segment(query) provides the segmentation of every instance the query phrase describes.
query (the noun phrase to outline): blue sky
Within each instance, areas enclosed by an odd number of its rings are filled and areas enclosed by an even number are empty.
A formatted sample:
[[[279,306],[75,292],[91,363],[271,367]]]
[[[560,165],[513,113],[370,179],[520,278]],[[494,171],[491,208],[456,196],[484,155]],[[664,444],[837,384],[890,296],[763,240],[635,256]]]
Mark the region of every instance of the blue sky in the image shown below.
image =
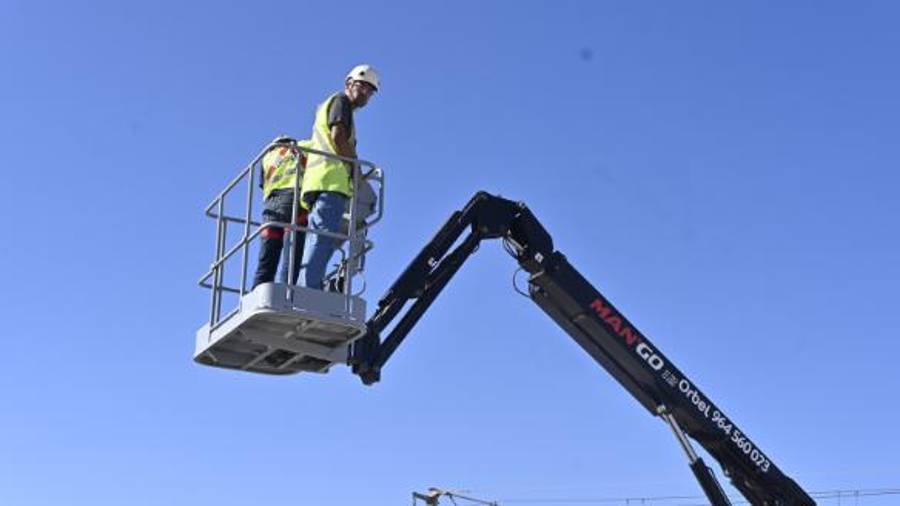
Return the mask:
[[[500,501],[700,495],[675,440],[543,313],[511,289],[514,264],[497,244],[488,243],[470,260],[388,364],[381,384],[367,389],[342,366],[327,375],[274,378],[204,368],[191,362],[194,333],[206,316],[208,295],[194,284],[211,260],[214,229],[201,210],[244,163],[278,133],[307,136],[315,105],[338,86],[350,66],[369,61],[382,71],[383,89],[357,116],[360,155],[383,165],[388,177],[387,216],[375,235],[367,275],[371,305],[452,211],[480,189],[527,202],[554,237],[556,246],[785,471],[807,490],[900,488],[897,390],[900,187],[900,71],[897,64],[899,6],[891,2],[501,2],[316,3],[34,2],[7,0],[0,4],[0,129],[6,168],[0,191],[0,212],[6,223],[0,271],[7,287],[0,294],[5,333],[0,422],[0,505],[403,504],[413,491],[437,485]],[[859,505],[891,504],[892,496],[859,500]]]

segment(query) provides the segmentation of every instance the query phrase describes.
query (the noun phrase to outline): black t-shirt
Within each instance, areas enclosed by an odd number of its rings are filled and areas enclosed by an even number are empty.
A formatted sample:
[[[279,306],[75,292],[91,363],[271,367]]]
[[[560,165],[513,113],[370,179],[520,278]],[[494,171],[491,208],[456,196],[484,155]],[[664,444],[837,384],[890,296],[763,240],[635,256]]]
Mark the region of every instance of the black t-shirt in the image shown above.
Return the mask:
[[[339,123],[347,127],[349,131],[353,131],[353,119],[352,106],[350,100],[344,92],[338,94],[331,102],[328,114],[328,126],[331,127]]]

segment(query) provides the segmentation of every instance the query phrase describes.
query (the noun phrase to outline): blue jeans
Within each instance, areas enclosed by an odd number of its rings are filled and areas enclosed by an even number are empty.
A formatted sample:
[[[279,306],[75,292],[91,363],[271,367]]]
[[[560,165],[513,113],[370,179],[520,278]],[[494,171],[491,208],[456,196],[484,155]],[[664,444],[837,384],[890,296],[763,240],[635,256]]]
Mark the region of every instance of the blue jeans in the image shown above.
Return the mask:
[[[310,231],[306,236],[298,282],[298,286],[316,289],[322,289],[327,265],[340,241],[336,239],[318,234],[312,231],[322,230],[334,233],[341,233],[341,223],[343,215],[347,208],[349,200],[346,196],[333,192],[320,192],[313,203],[308,220],[308,227]]]

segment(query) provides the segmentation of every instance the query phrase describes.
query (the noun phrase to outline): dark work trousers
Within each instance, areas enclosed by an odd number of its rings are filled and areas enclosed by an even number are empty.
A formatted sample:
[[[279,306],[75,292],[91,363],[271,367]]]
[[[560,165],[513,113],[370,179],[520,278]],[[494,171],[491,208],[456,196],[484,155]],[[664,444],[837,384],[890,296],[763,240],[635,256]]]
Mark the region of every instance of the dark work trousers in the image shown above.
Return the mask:
[[[279,227],[268,227],[260,233],[260,242],[259,261],[253,283],[253,288],[260,284],[274,281],[280,257],[283,256],[281,272],[279,282],[287,283],[287,272],[289,268],[290,254],[290,249],[284,247],[285,240],[293,240],[295,256],[294,270],[291,282],[296,283],[298,273],[300,269],[305,239],[305,232],[296,232],[294,238],[289,237],[289,231]],[[275,190],[266,198],[262,214],[263,222],[278,222],[291,223],[291,215],[293,208],[293,189],[288,189]],[[305,212],[299,208],[303,215],[294,223],[305,226],[306,222]]]

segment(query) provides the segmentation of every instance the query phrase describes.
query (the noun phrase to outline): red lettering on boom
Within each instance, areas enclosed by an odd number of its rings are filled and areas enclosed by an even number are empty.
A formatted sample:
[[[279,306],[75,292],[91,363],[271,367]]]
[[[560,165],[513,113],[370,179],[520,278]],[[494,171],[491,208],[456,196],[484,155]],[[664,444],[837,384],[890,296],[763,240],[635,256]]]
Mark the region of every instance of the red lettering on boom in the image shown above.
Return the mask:
[[[612,327],[616,332],[616,333],[621,335],[622,329],[622,323],[621,319],[617,316],[612,316],[605,319],[606,323]]]
[[[611,308],[604,306],[603,302],[598,298],[591,303],[591,307],[600,317],[604,319],[611,313]]]
[[[623,330],[620,335],[624,338],[627,345],[632,346],[639,341],[639,337],[635,330],[630,327],[626,326]]]
[[[598,298],[591,302],[590,306],[601,319],[617,334],[624,339],[625,343],[630,347],[642,341],[642,337],[637,330],[626,324],[620,315],[616,314],[610,306],[605,305],[603,301]]]

